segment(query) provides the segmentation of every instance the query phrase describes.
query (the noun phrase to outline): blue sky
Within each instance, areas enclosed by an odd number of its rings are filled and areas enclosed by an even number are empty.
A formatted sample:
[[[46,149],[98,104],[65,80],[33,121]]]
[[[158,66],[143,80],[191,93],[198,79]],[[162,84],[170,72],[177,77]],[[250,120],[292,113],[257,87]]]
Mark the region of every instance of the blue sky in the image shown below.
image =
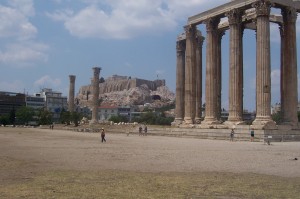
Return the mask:
[[[92,76],[92,67],[96,66],[103,67],[100,76],[106,78],[115,74],[142,78],[152,80],[158,77],[166,80],[167,86],[175,92],[176,78],[176,36],[182,32],[188,17],[230,1],[228,0],[217,0],[211,1],[199,0],[69,0],[0,0],[0,91],[24,92],[32,94],[45,87],[60,91],[67,96],[69,85],[69,74],[76,75],[76,93],[81,86],[89,84]],[[250,110],[255,110],[255,31],[246,30],[244,34],[244,108]],[[279,93],[279,55],[280,39],[277,25],[271,25],[272,68],[272,104],[280,102]],[[229,32],[226,32],[222,42],[222,60],[223,64],[222,73],[223,88],[222,93],[222,106],[228,109],[228,74],[229,52],[228,39]],[[204,24],[198,27],[205,34]],[[299,20],[297,24],[299,34],[300,26]],[[202,46],[205,53],[206,43]],[[205,67],[205,58],[202,63]],[[299,53],[299,40],[297,45]]]

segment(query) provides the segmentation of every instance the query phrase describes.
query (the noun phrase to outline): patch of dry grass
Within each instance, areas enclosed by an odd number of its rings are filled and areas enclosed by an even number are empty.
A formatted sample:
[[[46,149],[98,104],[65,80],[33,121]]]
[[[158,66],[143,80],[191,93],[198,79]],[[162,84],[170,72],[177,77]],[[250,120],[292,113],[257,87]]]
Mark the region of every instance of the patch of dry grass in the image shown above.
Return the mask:
[[[287,178],[272,176],[253,174],[244,174],[222,173],[209,172],[203,173],[146,173],[118,171],[102,171],[98,172],[78,171],[52,171],[33,177],[32,180],[24,182],[17,182],[0,186],[0,198],[198,198],[202,197],[209,198],[299,198],[300,194],[300,178]]]

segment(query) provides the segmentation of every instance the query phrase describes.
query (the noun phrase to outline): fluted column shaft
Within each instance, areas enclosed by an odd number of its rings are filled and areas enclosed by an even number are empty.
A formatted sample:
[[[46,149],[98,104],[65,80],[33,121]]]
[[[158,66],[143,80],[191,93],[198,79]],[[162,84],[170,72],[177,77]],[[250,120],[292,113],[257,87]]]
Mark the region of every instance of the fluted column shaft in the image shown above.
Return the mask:
[[[298,122],[297,113],[298,98],[298,94],[297,65],[297,59],[296,30],[297,11],[293,8],[282,8],[283,24],[283,28],[284,34],[283,43],[284,41],[283,48],[284,50],[283,54],[284,60],[283,58],[282,73],[282,90],[284,94],[281,99],[283,119],[283,123],[288,123],[295,126]]]
[[[243,113],[243,67],[242,58],[243,54],[242,41],[242,16],[240,10],[232,10],[226,14],[229,20],[230,36],[230,60],[229,71],[230,69],[229,76],[229,112],[228,121],[233,122],[241,122]]]
[[[195,123],[199,124],[201,123],[202,111],[202,50],[204,39],[200,31],[198,31],[196,37],[196,110],[195,119]]]
[[[218,123],[217,116],[216,108],[217,106],[217,78],[216,74],[217,68],[217,47],[216,49],[217,43],[217,29],[220,19],[216,18],[211,18],[206,21],[207,38],[206,55],[206,87],[205,94],[206,92],[205,100],[206,98],[205,116],[204,123],[208,124],[217,123]]]
[[[185,96],[184,94],[185,100],[185,107],[184,112],[185,110],[184,119],[184,123],[187,124],[193,124],[194,120],[195,110],[195,85],[193,85],[195,82],[195,76],[192,74],[195,73],[195,53],[194,49],[195,41],[195,34],[196,30],[195,26],[187,26],[186,28],[185,26],[186,36],[186,43],[185,70]]]
[[[76,76],[72,75],[69,75],[70,84],[69,89],[69,95],[68,108],[70,112],[74,112],[74,104],[75,88],[75,82]]]
[[[185,82],[185,55],[186,41],[184,40],[178,40],[176,44],[177,55],[176,78],[176,102],[175,115],[176,113],[175,119],[175,123],[177,124],[181,124],[183,120],[184,116],[184,102]]]
[[[269,1],[260,1],[252,5],[256,8],[257,18],[257,39],[256,74],[256,118],[253,124],[256,125],[263,125],[268,122],[272,121],[271,116],[271,74],[270,51],[270,25],[269,21],[270,9],[271,5]]]
[[[92,108],[92,119],[91,124],[94,124],[98,122],[98,115],[99,97],[99,77],[101,68],[97,67],[94,67],[93,70],[92,88],[93,90]]]
[[[219,30],[216,35],[217,38],[216,39],[217,43],[216,48],[216,65],[217,63],[216,72],[216,82],[217,80],[216,87],[217,96],[216,109],[216,116],[217,120],[221,121],[222,99],[222,77],[222,38],[225,33],[223,30]]]

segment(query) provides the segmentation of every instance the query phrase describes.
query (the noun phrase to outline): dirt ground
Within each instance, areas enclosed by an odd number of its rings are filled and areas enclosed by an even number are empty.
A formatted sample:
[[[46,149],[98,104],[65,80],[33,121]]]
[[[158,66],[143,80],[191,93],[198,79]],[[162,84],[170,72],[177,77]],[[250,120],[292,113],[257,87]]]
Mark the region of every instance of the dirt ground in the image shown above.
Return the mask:
[[[271,176],[277,179],[292,181],[291,190],[300,188],[300,160],[295,160],[300,158],[300,142],[293,142],[273,143],[269,145],[259,142],[236,142],[187,138],[182,138],[159,136],[144,136],[106,133],[106,143],[101,143],[100,134],[33,128],[18,128],[0,127],[0,198],[14,197],[19,198],[37,198],[23,190],[18,190],[15,185],[28,183],[45,173],[54,171],[99,172],[107,171],[113,173],[123,172],[132,174],[128,179],[149,173],[157,176],[171,174],[185,174],[191,178],[202,173],[218,173],[225,178],[224,174],[230,174],[230,177],[246,175],[245,180],[250,176]],[[234,197],[222,194],[215,198],[247,198],[253,195],[239,195]],[[21,195],[14,195],[15,190],[21,191]],[[102,198],[119,198],[118,196],[108,196]],[[66,194],[60,198],[73,198]],[[160,197],[150,197],[146,194],[143,198],[158,198]],[[187,198],[188,194],[177,198]],[[98,198],[89,196],[79,198]],[[175,198],[168,195],[164,195],[168,198]],[[47,198],[57,198],[50,195]]]

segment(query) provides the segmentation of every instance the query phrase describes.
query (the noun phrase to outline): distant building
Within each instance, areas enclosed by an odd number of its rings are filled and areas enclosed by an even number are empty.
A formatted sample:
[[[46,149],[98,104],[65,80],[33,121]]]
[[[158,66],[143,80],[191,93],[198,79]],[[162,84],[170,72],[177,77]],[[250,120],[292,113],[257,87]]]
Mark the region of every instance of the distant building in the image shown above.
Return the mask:
[[[67,96],[62,96],[62,93],[57,91],[52,91],[54,90],[47,88],[43,88],[45,89],[42,89],[41,93],[39,93],[41,97],[43,97],[45,100],[45,108],[52,113],[52,118],[54,122],[58,122],[60,118],[60,113],[63,111],[61,110],[66,110],[67,112],[68,106]]]
[[[119,115],[118,114],[118,108],[117,106],[103,105],[99,107],[98,108],[98,120],[101,121],[107,121],[110,117],[115,116]]]
[[[90,108],[86,106],[82,107],[78,106],[76,108],[76,112],[79,113],[84,117],[91,118],[92,116],[92,112]]]
[[[110,117],[115,116],[119,116],[117,115],[124,116],[128,119],[129,122],[131,119],[131,114],[134,110],[134,108],[129,106],[117,106],[103,105],[99,107],[98,108],[98,113],[99,121],[105,121],[109,120]]]
[[[22,107],[26,105],[25,100],[25,94],[19,93],[10,92],[0,91],[0,115],[9,115],[12,110],[18,111],[17,110]]]
[[[36,110],[39,109],[43,109],[45,106],[45,98],[38,93],[37,94],[31,95],[27,95],[26,98],[26,106],[29,107],[30,107]]]

